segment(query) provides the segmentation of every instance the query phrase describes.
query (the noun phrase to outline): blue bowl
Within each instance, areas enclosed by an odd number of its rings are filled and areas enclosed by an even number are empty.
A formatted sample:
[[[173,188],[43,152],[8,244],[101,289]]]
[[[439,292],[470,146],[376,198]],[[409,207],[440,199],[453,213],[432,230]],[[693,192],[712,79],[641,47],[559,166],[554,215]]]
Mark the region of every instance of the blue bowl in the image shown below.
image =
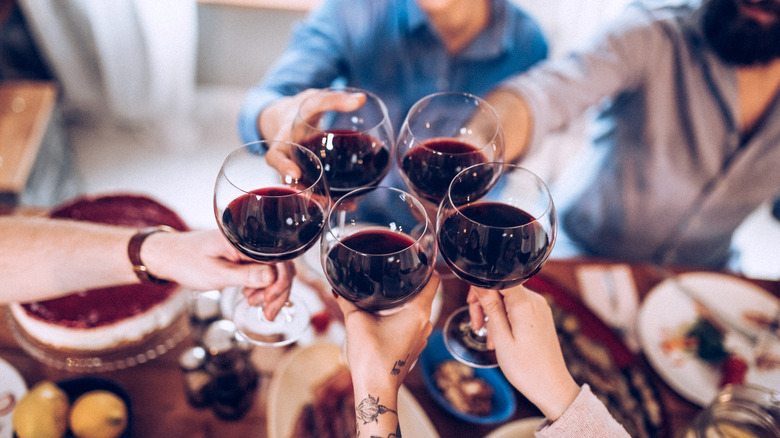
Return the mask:
[[[436,402],[444,409],[456,417],[469,422],[479,424],[493,424],[505,421],[513,415],[517,407],[513,388],[498,368],[475,368],[475,377],[483,379],[493,388],[494,393],[491,401],[492,409],[489,415],[480,416],[467,414],[458,410],[446,399],[438,388],[433,378],[433,374],[440,363],[449,360],[455,360],[446,347],[440,330],[434,330],[428,339],[428,344],[418,360],[426,387]]]

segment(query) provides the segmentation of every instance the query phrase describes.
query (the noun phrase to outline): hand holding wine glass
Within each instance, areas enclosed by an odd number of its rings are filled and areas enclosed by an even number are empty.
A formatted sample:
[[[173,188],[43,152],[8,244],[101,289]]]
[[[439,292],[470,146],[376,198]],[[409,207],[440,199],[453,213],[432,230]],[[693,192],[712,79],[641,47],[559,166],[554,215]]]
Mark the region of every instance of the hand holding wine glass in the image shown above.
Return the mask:
[[[276,173],[265,164],[265,159],[261,151],[268,143],[257,142],[245,145],[235,150],[225,159],[216,181],[214,195],[214,210],[218,225],[227,239],[238,251],[255,261],[265,263],[288,261],[300,255],[317,242],[323,228],[330,200],[322,166],[318,158],[309,150],[293,143],[281,142],[270,142],[273,146],[285,151],[287,158],[301,170],[301,176],[296,178]],[[232,317],[239,332],[252,341],[267,345],[284,345],[295,341],[305,330],[308,325],[308,313],[304,306],[287,303],[278,317],[271,321],[265,318],[262,305],[257,306],[254,300],[250,303],[243,294],[238,294]],[[290,273],[277,271],[277,275]]]
[[[450,183],[455,176],[464,169],[475,164],[503,160],[505,147],[500,118],[487,102],[476,96],[460,92],[441,92],[426,96],[414,104],[407,114],[400,131],[396,147],[396,159],[402,175],[410,191],[436,208],[445,196]]]
[[[551,253],[556,235],[556,213],[550,194],[542,179],[526,169],[510,164],[492,162],[471,166],[460,173],[451,181],[447,196],[442,202],[437,217],[437,234],[440,252],[453,273],[471,285],[483,288],[504,289],[521,284],[539,271]],[[486,334],[480,321],[472,325],[467,307],[463,307],[450,316],[445,325],[445,345],[456,358],[475,367],[492,367],[497,365],[494,351],[488,348]],[[503,179],[511,189],[499,196],[492,194],[502,184]]]
[[[336,198],[358,188],[376,186],[389,171],[394,142],[394,133],[386,107],[380,98],[370,92],[345,86],[344,88],[328,88],[312,94],[301,103],[292,127],[292,139],[315,153],[322,162],[331,195]],[[362,102],[359,106],[354,108],[354,104]]]
[[[356,110],[366,103],[366,95],[361,92],[353,92],[333,91],[311,88],[294,95],[281,98],[267,107],[261,112],[258,124],[258,130],[263,138],[294,142],[292,128],[297,117],[302,117],[306,120],[313,120],[319,114],[330,111],[344,112],[348,113]],[[288,159],[282,146],[285,143],[278,143],[276,147],[271,145],[266,156],[268,164],[278,170],[280,174],[296,177],[300,177],[300,172],[294,162]],[[312,113],[299,115],[301,104],[307,100],[311,101],[306,108]]]

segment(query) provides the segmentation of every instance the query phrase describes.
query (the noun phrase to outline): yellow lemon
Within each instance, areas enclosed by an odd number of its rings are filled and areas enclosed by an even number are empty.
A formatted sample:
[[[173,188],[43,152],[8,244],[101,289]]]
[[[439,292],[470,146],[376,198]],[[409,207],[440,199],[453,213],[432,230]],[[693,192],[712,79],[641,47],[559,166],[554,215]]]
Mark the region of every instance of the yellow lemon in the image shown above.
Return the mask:
[[[67,415],[69,404],[68,398],[65,392],[55,384],[49,381],[42,381],[37,384],[26,394],[20,399],[14,410],[12,420],[13,428],[19,438],[60,438],[65,435],[67,427]]]
[[[72,405],[69,418],[69,424],[72,434],[79,438],[115,438],[121,435],[127,426],[128,420],[127,408],[123,400],[113,392],[102,390],[92,390],[78,397]]]

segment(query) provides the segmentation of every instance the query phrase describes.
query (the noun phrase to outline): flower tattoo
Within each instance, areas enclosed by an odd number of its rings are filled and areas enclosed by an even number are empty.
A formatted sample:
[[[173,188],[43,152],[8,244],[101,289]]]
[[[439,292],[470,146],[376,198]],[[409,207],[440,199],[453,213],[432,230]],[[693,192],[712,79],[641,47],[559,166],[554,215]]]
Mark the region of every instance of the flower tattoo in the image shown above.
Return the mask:
[[[379,403],[379,397],[375,398],[369,395],[360,402],[356,409],[357,418],[363,422],[363,424],[367,424],[371,422],[378,422],[379,415],[384,413],[391,412],[397,415],[397,412],[384,406]]]

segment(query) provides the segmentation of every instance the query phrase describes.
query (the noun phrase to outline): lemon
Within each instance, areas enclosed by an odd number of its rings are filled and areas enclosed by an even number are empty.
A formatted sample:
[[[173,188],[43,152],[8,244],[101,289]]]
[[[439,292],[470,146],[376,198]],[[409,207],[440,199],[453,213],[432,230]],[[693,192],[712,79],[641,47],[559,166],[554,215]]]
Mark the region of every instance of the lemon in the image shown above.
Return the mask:
[[[127,426],[128,422],[128,414],[126,405],[120,397],[110,391],[100,390],[92,390],[78,397],[70,408],[69,424],[72,434],[79,438],[115,438],[121,435]]]
[[[19,438],[60,438],[65,435],[67,427],[67,416],[69,401],[65,392],[51,381],[42,381],[37,384],[26,394],[20,399],[14,410],[12,421],[14,431]]]

